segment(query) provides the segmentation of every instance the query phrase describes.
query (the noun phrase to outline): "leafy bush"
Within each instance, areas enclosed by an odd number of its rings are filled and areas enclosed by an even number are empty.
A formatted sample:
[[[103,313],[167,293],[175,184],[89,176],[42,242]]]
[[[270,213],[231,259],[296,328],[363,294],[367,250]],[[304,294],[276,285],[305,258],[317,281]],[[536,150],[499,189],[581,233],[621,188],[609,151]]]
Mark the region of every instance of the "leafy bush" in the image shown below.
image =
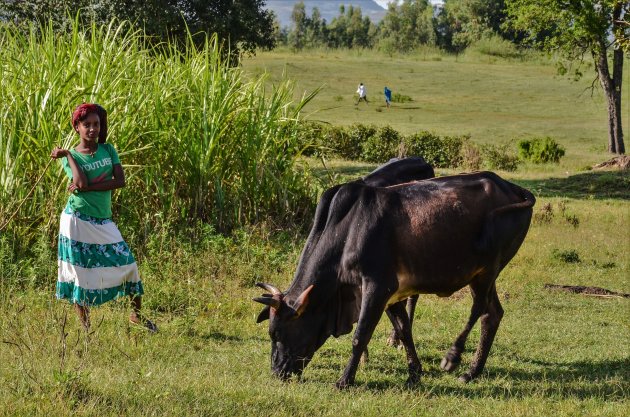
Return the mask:
[[[297,134],[299,146],[303,155],[310,156],[314,156],[326,154],[325,144],[323,143],[323,139],[327,127],[319,123],[304,121],[298,124],[296,134]],[[294,129],[294,127],[288,126],[287,129]]]
[[[402,103],[411,102],[414,100],[409,96],[398,93],[393,93],[392,96],[392,100],[390,101],[397,103]]]
[[[508,144],[498,145],[490,144],[480,145],[481,156],[482,156],[484,168],[493,170],[497,169],[511,172],[516,170],[519,162],[519,157],[510,152]]]
[[[462,146],[460,153],[460,163],[461,167],[468,171],[476,171],[480,170],[483,162],[481,152],[478,146],[468,141],[465,141]]]
[[[380,128],[372,135],[368,136],[362,145],[362,160],[369,162],[384,162],[398,155],[398,147],[401,141],[401,137],[399,133],[388,125],[384,127]]]
[[[419,133],[408,136],[404,139],[405,156],[411,155],[422,156],[432,167],[443,168],[456,167],[460,165],[461,161],[461,150],[463,145],[470,137],[466,135],[462,136],[453,136],[441,137],[428,131],[424,131]]]
[[[477,52],[484,55],[494,56],[504,58],[518,58],[522,56],[522,54],[513,43],[502,38],[496,35],[491,35],[489,36],[485,36],[480,39],[469,46],[469,50]]]
[[[552,258],[556,259],[565,263],[580,263],[581,261],[579,254],[576,250],[570,249],[572,250],[560,250],[554,249],[552,252]]]
[[[348,128],[342,133],[330,138],[329,142],[334,148],[337,155],[343,158],[354,160],[358,160],[361,159],[362,149],[363,144],[368,141],[370,137],[374,136],[377,130],[375,126],[371,126],[360,124],[354,124]],[[335,130],[345,130],[342,128],[334,127]]]
[[[565,149],[561,146],[553,139],[549,136],[542,138],[535,138],[528,140],[522,140],[518,142],[518,152],[521,159],[530,161],[538,164],[551,162],[558,163],[561,157],[565,155]]]

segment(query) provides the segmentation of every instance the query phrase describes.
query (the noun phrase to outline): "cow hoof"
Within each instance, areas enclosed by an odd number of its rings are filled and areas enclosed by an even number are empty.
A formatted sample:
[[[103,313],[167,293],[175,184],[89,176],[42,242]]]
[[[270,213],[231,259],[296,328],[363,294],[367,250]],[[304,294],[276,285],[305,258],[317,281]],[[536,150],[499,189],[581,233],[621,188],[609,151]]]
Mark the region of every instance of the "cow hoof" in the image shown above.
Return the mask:
[[[453,371],[460,365],[461,359],[459,358],[454,358],[444,357],[442,360],[440,365],[441,369],[449,373]]]
[[[342,380],[340,380],[335,383],[335,388],[339,390],[343,390],[347,389],[352,386],[352,383],[348,381]]]
[[[405,384],[407,388],[411,388],[419,384],[421,379],[422,368],[421,367],[417,369],[410,369],[410,374]]]
[[[405,385],[406,388],[409,389],[413,388],[419,384],[420,382],[420,378],[419,376],[417,377],[410,377],[406,380]]]
[[[469,383],[474,378],[468,373],[466,373],[462,375],[457,379],[461,382],[464,383]]]

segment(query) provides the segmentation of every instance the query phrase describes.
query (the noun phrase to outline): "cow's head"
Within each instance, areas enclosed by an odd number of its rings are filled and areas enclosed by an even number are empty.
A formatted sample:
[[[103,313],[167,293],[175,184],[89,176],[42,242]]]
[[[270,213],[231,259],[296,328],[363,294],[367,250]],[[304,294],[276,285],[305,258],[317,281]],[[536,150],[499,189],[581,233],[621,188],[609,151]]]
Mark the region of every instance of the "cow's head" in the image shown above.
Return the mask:
[[[291,299],[272,285],[261,283],[255,284],[269,292],[269,293],[253,300],[267,306],[259,315],[257,321],[259,323],[269,318],[269,333],[272,341],[271,360],[272,370],[275,375],[283,379],[287,379],[292,375],[300,375],[311,359],[316,350],[322,345],[330,334],[326,332],[326,326],[327,316],[313,308],[308,308],[310,294],[315,286],[311,285],[307,288],[295,299]]]

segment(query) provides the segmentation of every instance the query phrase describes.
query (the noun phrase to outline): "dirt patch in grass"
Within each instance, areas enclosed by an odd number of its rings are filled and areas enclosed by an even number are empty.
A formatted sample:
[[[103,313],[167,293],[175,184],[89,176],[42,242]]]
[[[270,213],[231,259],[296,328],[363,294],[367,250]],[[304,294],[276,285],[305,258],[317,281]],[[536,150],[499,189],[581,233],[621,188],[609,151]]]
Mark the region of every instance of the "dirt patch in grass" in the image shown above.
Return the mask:
[[[630,294],[614,292],[603,288],[597,287],[583,286],[563,285],[549,284],[545,284],[544,288],[548,289],[564,291],[577,294],[581,294],[594,296],[598,296],[606,298],[611,297],[630,298]]]

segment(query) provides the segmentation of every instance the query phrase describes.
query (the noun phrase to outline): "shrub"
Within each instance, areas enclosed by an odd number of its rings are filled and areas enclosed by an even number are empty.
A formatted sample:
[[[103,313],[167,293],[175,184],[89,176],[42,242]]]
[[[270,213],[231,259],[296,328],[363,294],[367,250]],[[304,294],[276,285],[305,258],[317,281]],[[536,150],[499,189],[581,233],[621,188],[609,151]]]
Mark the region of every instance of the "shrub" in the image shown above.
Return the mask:
[[[466,135],[462,136],[453,136],[441,137],[430,132],[425,131],[408,136],[404,139],[404,156],[409,156],[414,155],[423,157],[427,162],[434,167],[441,168],[451,168],[459,166],[461,162],[461,150],[463,145],[470,137]]]
[[[496,35],[492,35],[488,36],[485,36],[480,39],[471,45],[470,44],[469,50],[477,52],[484,55],[494,56],[504,58],[518,58],[522,56],[522,54],[513,43],[502,38]]]
[[[365,125],[357,123],[347,128],[345,141],[337,145],[338,151],[337,150],[338,155],[346,159],[357,160],[361,159],[363,144],[376,134],[377,128],[372,125]]]
[[[298,124],[297,130],[296,134],[297,134],[299,146],[303,155],[310,156],[314,156],[326,154],[327,152],[326,146],[323,140],[327,127],[321,124],[314,122],[303,121]],[[289,126],[288,129],[293,128]]]
[[[561,146],[553,139],[549,136],[542,138],[535,138],[528,140],[522,140],[518,142],[518,149],[519,157],[524,160],[530,161],[537,164],[551,162],[558,163],[561,157],[565,155],[565,149]]]
[[[580,263],[581,261],[579,254],[576,250],[570,249],[572,250],[558,250],[554,249],[552,252],[552,257],[563,262],[568,263]]]
[[[468,141],[465,141],[462,146],[460,153],[460,161],[461,167],[468,171],[477,171],[481,168],[482,164],[482,157],[481,152],[478,146]]]
[[[411,102],[414,100],[409,96],[398,93],[393,93],[392,96],[392,100],[390,101],[397,103],[402,103]]]
[[[545,224],[550,224],[554,216],[553,208],[551,203],[546,203],[535,213],[533,219],[534,223]]]
[[[379,129],[365,140],[362,145],[362,160],[369,162],[385,162],[392,158],[396,157],[398,153],[398,145],[400,144],[401,140],[400,134],[388,125]]]
[[[511,172],[516,170],[518,166],[519,160],[517,156],[510,152],[508,144],[499,145],[485,144],[480,147],[481,155],[482,153],[483,164],[486,169],[510,171]]]

